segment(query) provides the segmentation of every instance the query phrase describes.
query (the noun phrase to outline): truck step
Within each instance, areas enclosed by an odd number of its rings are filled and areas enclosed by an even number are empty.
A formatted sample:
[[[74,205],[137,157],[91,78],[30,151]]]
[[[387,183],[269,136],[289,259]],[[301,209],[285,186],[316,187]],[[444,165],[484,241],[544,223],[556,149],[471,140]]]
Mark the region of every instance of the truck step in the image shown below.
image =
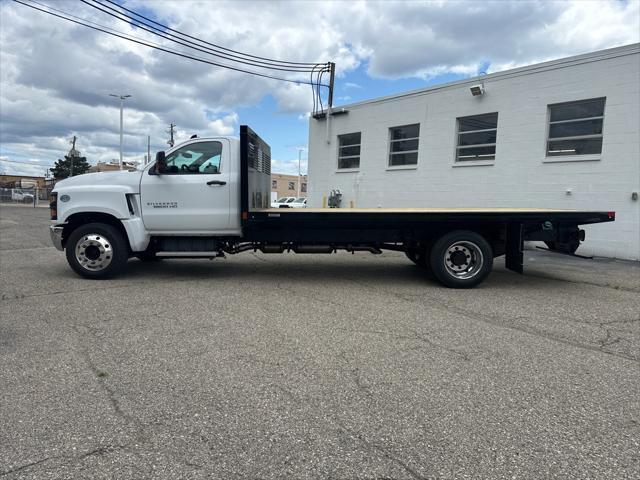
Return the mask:
[[[203,256],[210,256],[211,252],[217,252],[219,249],[219,243],[217,239],[213,237],[203,236],[167,236],[165,237],[156,237],[153,239],[154,249],[158,252],[176,254],[179,256],[184,253],[189,255],[204,254]]]
[[[162,252],[157,252],[156,255],[157,257],[168,258],[214,258],[220,256],[219,252],[213,251],[206,252],[198,251],[164,251]]]

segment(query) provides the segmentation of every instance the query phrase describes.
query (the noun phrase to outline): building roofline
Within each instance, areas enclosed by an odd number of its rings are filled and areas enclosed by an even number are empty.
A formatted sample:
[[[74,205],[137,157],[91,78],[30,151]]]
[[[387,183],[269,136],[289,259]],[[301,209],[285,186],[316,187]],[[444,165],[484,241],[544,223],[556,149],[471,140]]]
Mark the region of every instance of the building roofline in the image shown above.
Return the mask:
[[[606,49],[530,65],[484,75],[477,76],[427,87],[389,95],[373,99],[333,107],[332,110],[339,111],[343,109],[348,109],[408,97],[426,95],[438,91],[459,87],[464,85],[503,79],[511,77],[547,71],[559,68],[567,68],[576,65],[629,55],[640,54],[640,42],[623,46]]]
[[[0,177],[18,177],[36,179],[44,179],[47,177],[43,176],[36,176],[30,175],[16,174],[4,173],[0,173]]]

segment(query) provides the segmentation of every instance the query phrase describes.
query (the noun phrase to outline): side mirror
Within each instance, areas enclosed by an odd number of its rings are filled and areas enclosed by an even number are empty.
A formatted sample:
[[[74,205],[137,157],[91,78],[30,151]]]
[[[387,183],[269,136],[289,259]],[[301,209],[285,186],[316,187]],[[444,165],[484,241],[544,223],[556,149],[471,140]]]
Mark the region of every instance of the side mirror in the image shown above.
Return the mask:
[[[156,155],[156,160],[155,164],[153,168],[155,174],[161,174],[165,172],[166,168],[166,159],[165,152],[163,151],[158,151]]]

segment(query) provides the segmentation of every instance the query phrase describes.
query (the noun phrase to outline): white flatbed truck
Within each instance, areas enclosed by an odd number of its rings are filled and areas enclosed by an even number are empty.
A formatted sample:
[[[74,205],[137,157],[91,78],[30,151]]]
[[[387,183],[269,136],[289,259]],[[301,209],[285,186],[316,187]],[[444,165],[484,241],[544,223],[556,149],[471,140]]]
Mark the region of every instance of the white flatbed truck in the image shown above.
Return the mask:
[[[523,273],[523,241],[528,240],[545,241],[551,250],[573,254],[585,237],[580,225],[614,221],[616,212],[539,209],[434,208],[382,209],[270,209],[271,163],[269,146],[247,126],[241,126],[240,137],[195,138],[157,154],[156,160],[141,171],[84,174],[57,183],[51,197],[51,238],[57,249],[66,251],[68,263],[74,271],[86,278],[107,278],[120,273],[131,256],[147,261],[163,258],[214,258],[246,251],[260,251],[266,253],[332,253],[339,250],[379,253],[384,250],[404,251],[410,260],[429,271],[444,286],[456,288],[469,288],[481,283],[491,271],[494,258],[505,254],[507,269]]]

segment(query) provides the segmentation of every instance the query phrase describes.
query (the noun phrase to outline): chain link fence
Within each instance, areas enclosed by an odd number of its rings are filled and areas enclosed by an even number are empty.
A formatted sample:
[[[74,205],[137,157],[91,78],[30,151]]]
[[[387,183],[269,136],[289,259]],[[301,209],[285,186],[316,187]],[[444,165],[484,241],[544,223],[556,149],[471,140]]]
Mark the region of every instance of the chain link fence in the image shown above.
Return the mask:
[[[53,187],[36,187],[32,188],[0,188],[0,204],[7,205],[20,205],[38,207],[47,207],[49,204],[49,198]]]

